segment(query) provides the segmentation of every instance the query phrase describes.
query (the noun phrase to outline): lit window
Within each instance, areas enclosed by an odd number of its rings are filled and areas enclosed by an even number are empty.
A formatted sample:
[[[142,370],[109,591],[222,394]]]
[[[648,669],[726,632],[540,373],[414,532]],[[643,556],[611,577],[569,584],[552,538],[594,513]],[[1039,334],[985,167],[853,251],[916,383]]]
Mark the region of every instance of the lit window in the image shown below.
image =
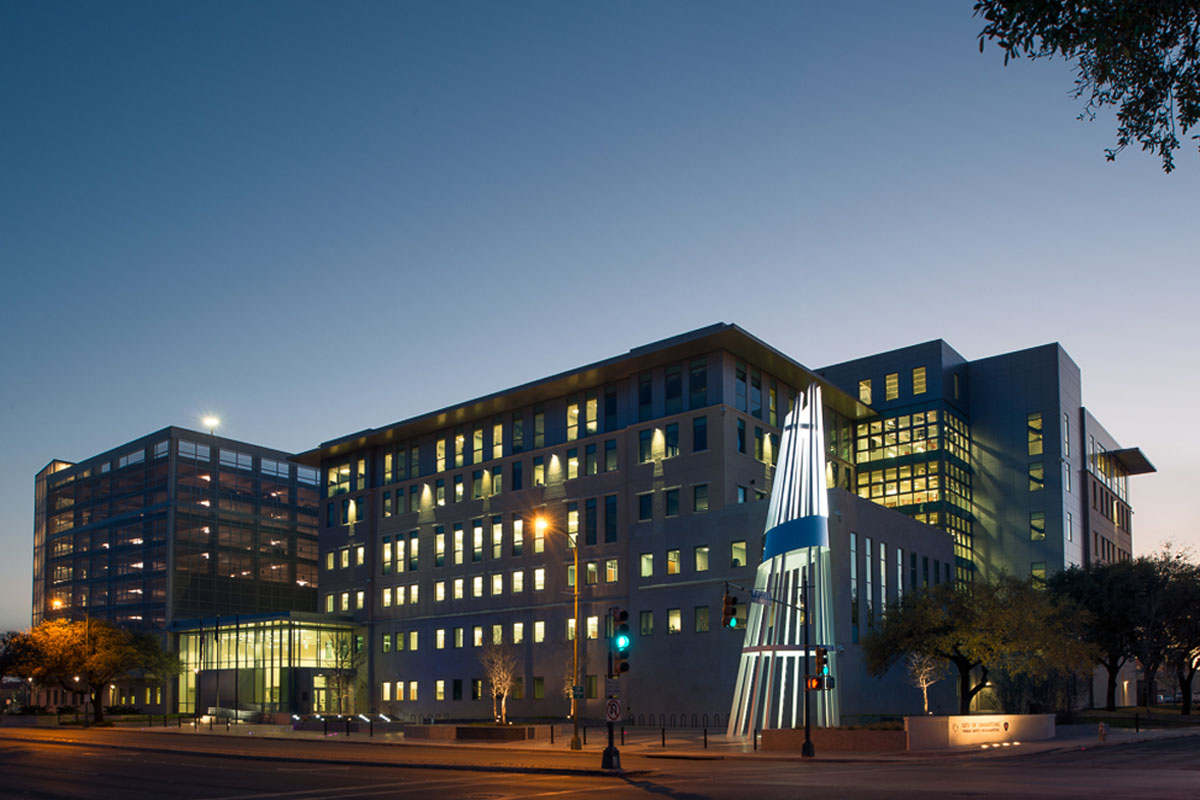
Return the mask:
[[[503,593],[503,574],[497,573],[492,575],[491,588],[491,593],[494,597]]]
[[[472,579],[472,597],[479,598],[483,596],[483,576],[474,576]]]
[[[440,679],[435,681],[435,699],[439,701],[445,700],[445,681]]]
[[[517,570],[512,573],[511,578],[512,593],[518,594],[523,592],[524,584],[524,570]]]
[[[695,571],[700,572],[709,570],[709,547],[706,545],[695,546],[694,554]]]
[[[1030,517],[1030,541],[1041,541],[1045,540],[1046,531],[1045,526],[1045,516],[1044,512],[1031,512]]]
[[[888,373],[885,377],[885,401],[889,401],[897,399],[899,394],[898,373]]]
[[[610,583],[618,581],[618,559],[614,558],[605,560],[605,581]]]
[[[464,578],[455,578],[453,582],[453,599],[458,600],[463,599],[464,593]]]
[[[680,634],[682,630],[681,609],[675,608],[667,609],[667,631],[668,635]]]
[[[859,381],[859,399],[862,404],[870,405],[872,401],[872,383],[870,379],[864,379]]]
[[[1029,465],[1028,469],[1029,479],[1029,491],[1039,491],[1045,488],[1045,483],[1044,466],[1042,462],[1037,462]]]
[[[731,567],[737,567],[744,566],[747,564],[746,541],[736,541],[731,543]]]
[[[545,569],[540,567],[534,569],[534,578],[533,582],[535,591],[539,591],[545,589]]]
[[[545,621],[534,621],[534,630],[533,639],[535,643],[542,643],[545,639]]]
[[[917,367],[912,370],[913,395],[919,395],[923,394],[927,391],[926,378],[926,369],[923,365],[922,367]]]
[[[680,551],[676,549],[666,551],[667,575],[679,574],[680,570]]]
[[[445,629],[437,629],[435,632],[435,648],[439,650],[444,649],[445,645]]]
[[[590,640],[598,639],[599,629],[599,620],[598,616],[590,616],[586,618],[586,638]]]
[[[640,557],[640,577],[649,577],[653,576],[653,553],[642,553]]]
[[[1028,455],[1041,455],[1043,452],[1043,421],[1041,413],[1029,413],[1027,419],[1027,428],[1028,450]]]
[[[523,643],[524,635],[524,622],[514,622],[512,625],[512,644],[519,644]]]
[[[445,581],[437,581],[435,584],[435,601],[440,602],[444,601],[446,597],[446,585]]]

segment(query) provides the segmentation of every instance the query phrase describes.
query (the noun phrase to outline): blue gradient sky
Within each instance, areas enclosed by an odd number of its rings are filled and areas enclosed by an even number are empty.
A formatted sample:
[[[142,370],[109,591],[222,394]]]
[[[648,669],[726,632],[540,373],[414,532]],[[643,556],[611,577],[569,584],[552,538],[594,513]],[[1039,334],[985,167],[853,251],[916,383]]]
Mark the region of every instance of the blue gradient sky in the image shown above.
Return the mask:
[[[717,321],[735,322],[812,367],[941,337],[970,359],[1058,340],[1083,369],[1085,403],[1123,444],[1141,446],[1161,472],[1132,480],[1137,552],[1154,551],[1165,538],[1200,546],[1186,475],[1197,473],[1197,450],[1181,436],[1179,410],[1196,396],[1200,162],[1191,148],[1170,177],[1140,151],[1103,161],[1116,129],[1111,117],[1079,123],[1067,64],[1003,64],[995,48],[980,56],[970,2],[332,3],[2,3],[0,7],[0,333],[0,628],[29,624],[33,474],[53,458],[79,460],[171,423],[194,427],[203,410],[221,414],[224,435],[291,450],[520,383]]]

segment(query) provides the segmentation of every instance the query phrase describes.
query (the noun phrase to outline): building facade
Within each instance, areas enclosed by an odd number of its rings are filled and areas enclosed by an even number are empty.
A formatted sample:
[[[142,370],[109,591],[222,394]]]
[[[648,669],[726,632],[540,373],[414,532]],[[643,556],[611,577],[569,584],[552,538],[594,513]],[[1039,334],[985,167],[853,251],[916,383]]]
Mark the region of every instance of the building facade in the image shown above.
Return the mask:
[[[581,606],[583,717],[601,717],[608,652],[606,617],[612,607],[629,610],[634,643],[619,690],[631,721],[726,723],[744,632],[719,629],[724,588],[747,593],[762,555],[764,525],[783,418],[800,391],[817,382],[823,386],[832,560],[841,577],[834,588],[846,668],[844,714],[895,712],[907,707],[894,690],[863,673],[857,640],[907,587],[953,579],[953,542],[943,531],[856,497],[855,426],[875,416],[871,408],[735,326],[719,325],[642,347],[617,357],[388,426],[329,441],[295,459],[321,471],[321,609],[332,616],[348,616],[369,632],[368,691],[357,707],[410,719],[488,717],[492,695],[479,656],[486,646],[510,647],[520,667],[508,713],[520,716],[558,716],[569,711],[577,579]]]
[[[859,496],[947,530],[954,538],[958,580],[1004,573],[1041,578],[1073,565],[1127,559],[1132,557],[1132,511],[1127,476],[1155,471],[1138,448],[1121,448],[1083,406],[1081,370],[1058,343],[970,361],[939,340],[825,367],[819,373],[879,412],[876,418],[857,423],[855,461]]]
[[[119,625],[163,633],[181,619],[292,611],[317,611],[317,471],[288,461],[289,454],[200,432],[169,427],[77,463],[54,460],[36,475],[33,580],[33,625],[50,618],[103,619]],[[174,708],[174,700],[128,686],[116,686],[112,701],[149,709]]]

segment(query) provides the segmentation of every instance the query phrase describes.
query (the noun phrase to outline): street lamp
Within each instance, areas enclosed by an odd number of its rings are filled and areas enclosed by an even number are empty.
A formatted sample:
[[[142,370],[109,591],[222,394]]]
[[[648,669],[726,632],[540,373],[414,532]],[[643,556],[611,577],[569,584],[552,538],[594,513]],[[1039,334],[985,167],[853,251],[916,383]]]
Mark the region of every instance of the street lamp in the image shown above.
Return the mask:
[[[215,430],[220,424],[220,419],[214,415],[208,415],[203,417],[201,421],[203,426],[209,429],[211,436],[215,434]]]
[[[580,589],[579,556],[577,536],[569,540],[573,550],[574,564],[573,596],[574,602],[574,630],[572,702],[573,735],[570,744],[570,750],[581,750],[582,746],[580,737],[579,708],[578,698],[575,697],[576,687],[580,687],[580,643],[582,632],[579,601]],[[534,521],[535,528],[539,535],[543,535],[549,525],[548,521],[542,516],[538,516]]]

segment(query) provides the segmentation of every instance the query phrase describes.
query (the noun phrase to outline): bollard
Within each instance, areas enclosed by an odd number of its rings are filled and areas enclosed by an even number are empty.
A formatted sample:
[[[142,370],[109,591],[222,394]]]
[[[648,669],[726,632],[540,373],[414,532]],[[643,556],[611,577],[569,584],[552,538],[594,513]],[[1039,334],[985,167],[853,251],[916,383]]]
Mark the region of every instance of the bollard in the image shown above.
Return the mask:
[[[585,745],[587,744],[587,728],[585,724],[582,728],[582,744]]]
[[[665,729],[665,725],[661,730],[661,746],[665,748],[666,744]]]
[[[757,746],[758,730],[756,729],[752,732],[753,738],[753,750],[757,752]]]
[[[374,721],[372,717],[369,721],[369,738],[373,738],[373,723]]]
[[[226,731],[229,732],[230,728],[230,719],[228,716],[226,719]]]
[[[555,725],[552,723],[550,726],[550,744],[553,745],[554,743]]]
[[[347,717],[345,723],[345,734],[348,738],[350,735],[350,727],[351,723],[349,717]]]
[[[213,729],[213,718],[214,717],[210,716],[210,733]]]
[[[625,729],[623,724],[622,722],[621,729],[621,745],[625,747]]]
[[[708,746],[707,729],[706,726],[703,730],[703,746],[706,750]]]
[[[1135,732],[1140,732],[1140,714],[1135,713]]]

